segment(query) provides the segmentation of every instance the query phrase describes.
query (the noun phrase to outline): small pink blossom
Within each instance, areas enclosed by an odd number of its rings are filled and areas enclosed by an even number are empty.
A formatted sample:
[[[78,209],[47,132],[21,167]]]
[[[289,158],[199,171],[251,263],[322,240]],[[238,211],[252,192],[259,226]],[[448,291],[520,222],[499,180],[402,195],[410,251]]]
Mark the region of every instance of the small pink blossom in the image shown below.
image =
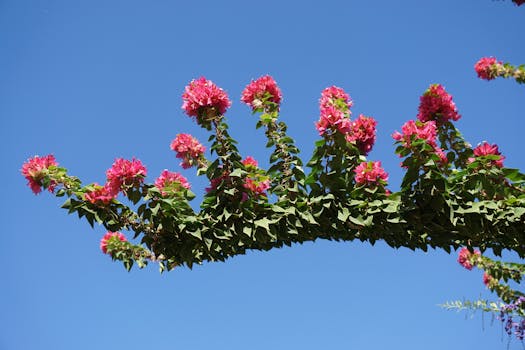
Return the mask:
[[[337,131],[343,134],[348,134],[351,130],[352,124],[350,120],[343,111],[333,106],[330,106],[323,109],[321,113],[320,120],[316,123],[316,127],[318,131],[321,136],[325,134],[329,130],[333,131]]]
[[[419,112],[417,118],[422,122],[435,121],[438,125],[450,120],[458,121],[461,117],[458,112],[455,104],[452,100],[452,96],[446,92],[443,86],[439,84],[432,84],[420,98]]]
[[[280,90],[275,81],[271,76],[265,75],[250,83],[242,92],[241,101],[245,103],[254,109],[262,107],[263,101],[266,97],[270,102],[272,102],[279,105],[282,99],[282,95]]]
[[[107,247],[110,240],[118,240],[122,242],[127,242],[126,238],[122,233],[118,232],[110,232],[108,231],[103,237],[100,242],[100,248],[104,254],[107,254]]]
[[[429,121],[424,123],[417,121],[410,120],[402,126],[402,134],[396,131],[392,136],[396,141],[402,142],[403,146],[408,148],[411,147],[411,141],[413,135],[416,138],[425,140],[430,146],[436,147],[436,135],[437,137],[436,123],[433,121]]]
[[[491,284],[494,279],[493,277],[486,272],[484,272],[483,277],[483,282],[486,287],[490,287]]]
[[[475,256],[480,256],[481,254],[480,250],[476,250],[472,253],[465,247],[463,247],[460,251],[458,255],[458,260],[457,258],[458,263],[462,265],[464,267],[469,270],[472,270],[473,266],[474,266],[471,261]]]
[[[256,169],[258,166],[258,162],[253,157],[249,156],[247,156],[242,162],[243,165],[247,168],[251,168]]]
[[[347,141],[355,144],[360,151],[366,156],[371,150],[375,142],[376,138],[376,127],[377,123],[375,119],[371,117],[367,117],[361,114],[358,119],[352,122],[351,132],[346,136]]]
[[[42,181],[46,174],[49,167],[58,165],[53,155],[42,156],[44,157],[35,156],[27,160],[23,165],[21,171],[22,175],[26,178],[28,182],[28,186],[30,187],[34,194],[39,194],[42,190]],[[52,193],[57,184],[52,179],[47,189]]]
[[[474,66],[475,70],[479,78],[487,80],[491,80],[495,78],[495,75],[492,69],[493,66],[497,64],[502,64],[502,62],[498,62],[496,58],[492,57],[482,57]]]
[[[173,191],[178,192],[183,188],[190,189],[190,185],[186,178],[180,174],[176,172],[171,172],[167,170],[163,170],[159,177],[156,180],[154,184],[160,191],[163,196],[169,195],[168,194]]]
[[[206,192],[208,192],[216,190],[219,185],[223,182],[230,184],[231,184],[231,177],[230,177],[228,172],[222,172],[224,173],[220,176],[215,178],[210,179],[210,186],[206,188],[205,189]]]
[[[134,158],[130,161],[125,159],[119,158],[116,159],[111,168],[106,171],[107,185],[115,191],[117,192],[121,190],[123,186],[136,186],[142,183],[147,174],[147,170],[143,165],[141,161]]]
[[[231,105],[231,103],[225,91],[217,86],[211,81],[202,77],[196,80],[192,80],[188,86],[186,86],[185,91],[182,96],[183,100],[182,108],[188,116],[197,118],[197,122],[201,125],[203,115],[207,118],[213,118],[219,115],[223,115]]]
[[[249,190],[255,194],[257,196],[263,195],[263,196],[267,195],[263,192],[270,188],[270,181],[267,179],[262,180],[258,179],[254,179],[249,177],[245,179],[245,184],[244,182],[243,187]]]
[[[107,204],[117,197],[118,193],[118,189],[115,188],[107,184],[103,186],[99,186],[98,184],[94,184],[95,188],[94,190],[86,192],[84,195],[84,199],[92,203],[92,204],[96,204],[100,203]]]
[[[335,132],[339,132],[343,134],[348,134],[351,130],[352,124],[349,118],[351,114],[350,108],[353,103],[348,94],[341,88],[335,86],[331,86],[323,90],[321,94],[321,98],[319,102],[320,106],[320,118],[318,122],[316,122],[316,127],[320,135],[325,135],[328,131]]]
[[[497,167],[502,168],[503,166],[503,161],[506,157],[502,156],[496,144],[492,144],[492,145],[486,142],[483,142],[474,149],[473,152],[476,157],[480,157],[490,155],[494,155],[499,156],[499,159],[490,161],[490,164]],[[476,158],[469,158],[469,163],[472,163],[475,159]]]
[[[355,180],[357,185],[366,185],[374,187],[378,185],[384,185],[388,179],[388,174],[384,170],[381,165],[381,161],[362,162],[354,169],[355,175]]]
[[[206,149],[196,138],[189,134],[178,134],[169,147],[176,152],[176,157],[182,160],[180,164],[185,170],[191,167],[196,164],[198,165],[204,161],[204,153]]]

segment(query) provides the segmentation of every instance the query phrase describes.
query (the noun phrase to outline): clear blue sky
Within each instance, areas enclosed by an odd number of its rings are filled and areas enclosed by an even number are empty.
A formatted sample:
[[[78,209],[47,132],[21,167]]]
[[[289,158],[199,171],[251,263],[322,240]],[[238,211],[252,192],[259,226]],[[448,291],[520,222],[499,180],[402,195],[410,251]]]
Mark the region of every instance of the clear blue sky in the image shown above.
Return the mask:
[[[457,264],[455,254],[390,249],[383,244],[317,242],[263,253],[251,252],[223,263],[213,263],[160,275],[155,267],[128,272],[98,250],[103,227],[92,228],[59,208],[62,201],[46,193],[34,197],[18,170],[29,156],[53,153],[61,164],[86,183],[105,181],[104,173],[116,157],[139,157],[148,168],[151,183],[162,169],[181,170],[168,144],[178,132],[190,132],[203,141],[208,137],[181,110],[181,94],[188,81],[203,75],[225,89],[235,103],[226,115],[243,155],[254,155],[264,166],[268,157],[262,132],[254,130],[255,119],[239,100],[242,89],[252,78],[271,73],[283,91],[282,117],[307,160],[318,136],[315,129],[320,91],[331,84],[343,87],[355,101],[353,112],[374,116],[378,122],[378,140],[369,160],[382,160],[394,190],[399,186],[402,172],[389,135],[416,114],[420,94],[432,83],[442,83],[453,96],[463,118],[456,124],[472,144],[485,140],[499,144],[507,167],[525,168],[523,149],[525,89],[511,80],[479,81],[472,67],[479,57],[493,55],[506,62],[525,63],[525,7],[515,7],[509,0],[377,1],[134,1],[36,1],[0,0],[0,126],[3,195],[1,203],[3,277],[0,292],[0,350],[52,349],[253,349],[506,349],[499,322],[490,327],[490,317],[465,319],[465,315],[446,311],[436,306],[444,301],[486,295],[479,271],[469,272]],[[206,187],[205,179],[184,171],[198,194]],[[509,349],[523,348],[513,340]]]

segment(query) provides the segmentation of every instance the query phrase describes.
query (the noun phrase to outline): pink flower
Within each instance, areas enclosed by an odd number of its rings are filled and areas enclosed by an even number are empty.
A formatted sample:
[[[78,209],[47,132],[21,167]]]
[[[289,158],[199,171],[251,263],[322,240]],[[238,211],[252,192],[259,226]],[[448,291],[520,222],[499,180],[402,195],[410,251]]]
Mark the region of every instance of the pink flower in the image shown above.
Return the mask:
[[[491,80],[495,78],[495,75],[492,69],[493,65],[500,64],[502,64],[502,62],[498,62],[496,58],[492,57],[484,57],[479,60],[474,66],[475,70],[476,71],[479,78],[487,80]]]
[[[185,170],[191,167],[196,164],[198,165],[204,161],[203,154],[206,149],[198,140],[189,134],[178,134],[169,147],[176,152],[176,157],[183,160],[180,164]]]
[[[402,134],[396,131],[392,136],[395,140],[403,143],[403,146],[409,148],[411,145],[411,141],[413,135],[416,138],[425,140],[430,146],[436,147],[436,135],[437,137],[436,123],[433,121],[429,121],[424,123],[417,121],[410,120],[402,126]]]
[[[42,156],[44,157],[35,156],[27,160],[23,165],[21,171],[22,175],[28,180],[28,185],[35,195],[42,191],[42,182],[43,178],[47,175],[47,171],[49,167],[58,165],[53,155]],[[52,193],[57,184],[52,179],[47,189]]]
[[[316,128],[321,136],[327,133],[328,130],[332,132],[339,132],[343,134],[348,134],[351,130],[352,125],[349,118],[351,114],[350,109],[352,102],[348,94],[342,89],[335,86],[324,89],[321,94],[320,105],[320,120],[316,124]]]
[[[442,85],[438,84],[432,84],[420,98],[419,112],[417,116],[418,119],[423,122],[431,121],[435,121],[438,125],[450,120],[458,121],[461,116],[459,115],[455,104],[452,100],[452,96],[446,92]]]
[[[347,134],[346,138],[348,142],[354,143],[363,154],[366,155],[370,152],[375,142],[376,136],[376,127],[377,123],[374,118],[365,116],[361,114],[358,119],[352,122],[352,128],[351,133]]]
[[[231,105],[231,102],[225,92],[211,81],[202,77],[196,80],[192,80],[188,86],[186,86],[185,91],[182,96],[183,100],[183,104],[182,107],[188,116],[196,117],[199,124],[202,124],[204,118],[214,118],[218,115],[223,115]]]
[[[105,184],[104,186],[100,186],[97,184],[93,184],[95,185],[95,189],[91,191],[86,192],[84,195],[84,199],[94,204],[101,202],[104,204],[107,204],[117,197],[118,193],[118,189],[115,188],[109,185],[111,184]]]
[[[366,185],[374,187],[377,185],[384,185],[388,179],[388,175],[381,166],[381,162],[377,161],[373,162],[371,161],[369,162],[363,162],[358,165],[354,170],[355,174],[355,180],[357,185]]]
[[[325,108],[332,106],[334,106],[348,110],[350,109],[353,103],[349,95],[341,88],[334,86],[326,88],[321,92],[320,106],[321,112]]]
[[[181,188],[190,189],[190,185],[186,178],[180,174],[175,172],[171,172],[167,170],[163,170],[159,177],[155,180],[155,185],[160,191],[163,196],[167,195],[171,192],[180,192]]]
[[[340,110],[333,106],[329,106],[322,110],[321,113],[320,120],[316,123],[316,127],[318,131],[321,136],[325,134],[327,130],[337,131],[343,134],[350,133],[352,125],[350,119],[346,116],[344,112]]]
[[[231,177],[230,177],[228,172],[222,172],[224,173],[220,176],[219,177],[210,179],[210,186],[204,189],[208,192],[216,190],[219,185],[224,181],[226,183],[230,184],[231,182]]]
[[[249,156],[247,156],[242,162],[243,165],[247,168],[257,168],[258,166],[258,162],[253,157]]]
[[[469,270],[473,270],[472,269],[474,265],[473,265],[471,260],[476,256],[480,256],[481,254],[480,250],[476,250],[472,253],[465,247],[463,247],[460,251],[458,255],[458,260],[457,258],[458,263],[462,265],[464,267]]]
[[[267,179],[262,180],[254,179],[249,177],[245,179],[245,184],[244,182],[243,187],[249,190],[254,193],[257,197],[263,195],[261,196],[266,196],[265,191],[270,188],[270,181]]]
[[[119,192],[122,186],[136,186],[143,182],[147,174],[147,170],[143,165],[140,160],[135,159],[129,160],[119,158],[116,159],[111,168],[107,170],[106,174],[107,180],[107,185],[115,192]]]
[[[484,272],[483,277],[483,282],[486,287],[490,287],[490,285],[494,279],[493,277],[486,272]]]
[[[266,100],[279,105],[282,99],[281,92],[274,79],[270,75],[265,75],[256,80],[251,82],[242,92],[241,101],[252,107],[252,109],[256,109],[262,107],[263,103]]]
[[[499,159],[490,161],[490,165],[502,168],[503,166],[503,161],[505,158],[499,151],[498,146],[495,144],[491,145],[487,142],[483,142],[474,149],[473,152],[476,157],[480,157],[490,155],[494,155],[499,156]],[[469,163],[473,162],[476,158],[469,158]]]
[[[123,242],[127,242],[126,238],[122,233],[118,232],[110,232],[108,231],[103,237],[100,242],[100,248],[104,254],[107,254],[107,247],[110,240],[118,240]]]

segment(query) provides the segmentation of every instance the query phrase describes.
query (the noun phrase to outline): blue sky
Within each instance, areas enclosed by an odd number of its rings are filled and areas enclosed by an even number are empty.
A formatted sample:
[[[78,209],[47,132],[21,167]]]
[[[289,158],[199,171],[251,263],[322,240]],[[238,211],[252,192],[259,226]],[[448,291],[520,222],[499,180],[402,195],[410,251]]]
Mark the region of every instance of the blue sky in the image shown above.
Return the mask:
[[[204,142],[208,135],[181,112],[181,93],[190,80],[204,75],[226,90],[234,103],[227,115],[232,135],[239,141],[241,152],[267,164],[264,135],[253,127],[256,120],[239,100],[242,89],[252,79],[268,73],[278,81],[284,96],[281,115],[307,161],[318,136],[313,124],[318,119],[318,100],[322,89],[333,84],[342,87],[354,98],[353,112],[374,116],[378,122],[378,139],[369,160],[381,160],[390,175],[391,188],[398,188],[402,174],[390,135],[406,121],[415,118],[420,94],[432,83],[442,83],[452,95],[463,117],[456,125],[473,145],[484,140],[500,145],[508,167],[525,168],[522,150],[525,102],[523,87],[510,80],[480,81],[472,68],[479,57],[492,55],[515,64],[525,63],[525,7],[516,7],[509,1],[473,0],[414,1],[204,1],[28,1],[0,0],[0,111],[4,197],[1,202],[3,287],[0,292],[0,349],[196,349],[449,349],[506,349],[507,343],[496,320],[491,327],[490,318],[445,311],[436,305],[448,300],[486,296],[479,271],[468,272],[456,263],[456,254],[391,249],[383,244],[317,242],[266,252],[251,252],[222,263],[212,263],[159,275],[155,266],[129,273],[100,252],[98,245],[105,229],[95,228],[60,209],[61,200],[46,193],[34,197],[19,172],[23,161],[34,155],[54,154],[59,162],[86,183],[105,181],[104,173],[116,157],[137,157],[147,166],[151,183],[163,168],[181,171],[168,143],[180,132],[190,132]],[[183,172],[199,195],[207,184],[190,171]],[[513,340],[509,349],[523,348]]]

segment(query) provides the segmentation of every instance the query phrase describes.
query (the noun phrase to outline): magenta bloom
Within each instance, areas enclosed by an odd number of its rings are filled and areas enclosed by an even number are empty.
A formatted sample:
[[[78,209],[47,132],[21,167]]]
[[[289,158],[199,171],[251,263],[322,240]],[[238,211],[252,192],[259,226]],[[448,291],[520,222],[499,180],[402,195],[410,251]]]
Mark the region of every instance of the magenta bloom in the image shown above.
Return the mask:
[[[98,184],[95,184],[95,189],[91,191],[86,192],[84,195],[84,199],[94,204],[100,203],[107,204],[117,197],[119,190],[107,183],[103,186],[99,186]]]
[[[155,180],[155,185],[160,191],[163,196],[167,195],[171,192],[181,192],[182,188],[186,189],[190,189],[190,185],[186,178],[180,174],[175,172],[171,172],[167,170],[163,170],[159,177]]]
[[[332,132],[337,131],[343,134],[347,134],[351,131],[352,125],[350,119],[346,116],[344,112],[334,106],[330,106],[325,108],[321,111],[320,121],[316,122],[316,127],[318,131],[321,136],[325,134],[327,130],[331,130]]]
[[[432,84],[420,98],[419,112],[417,118],[422,122],[435,121],[438,125],[450,120],[458,121],[461,116],[459,115],[455,104],[452,100],[452,96],[446,92],[442,85],[438,84]]]
[[[479,78],[487,80],[491,80],[495,78],[495,74],[492,71],[492,69],[493,65],[497,64],[501,64],[503,62],[498,62],[496,58],[492,57],[484,57],[479,60],[474,66],[475,70],[476,71]]]
[[[185,170],[203,161],[203,154],[206,149],[198,140],[189,134],[178,134],[169,147],[176,152],[176,157],[183,160],[180,164]]]
[[[351,130],[352,125],[349,118],[351,114],[350,109],[352,105],[352,101],[347,93],[341,88],[335,86],[331,86],[323,90],[321,94],[321,98],[319,102],[320,106],[320,120],[316,123],[316,127],[320,135],[325,135],[328,131],[335,132],[339,132],[343,134],[348,134]]]
[[[231,105],[231,102],[225,92],[211,81],[202,77],[196,80],[192,80],[188,86],[186,86],[185,91],[182,96],[183,100],[183,104],[182,107],[188,116],[196,117],[199,124],[203,121],[199,119],[204,116],[209,117],[215,117],[224,114]]]
[[[261,196],[266,196],[265,191],[269,189],[270,187],[270,181],[267,179],[263,179],[265,180],[260,179],[246,178],[243,187],[249,190],[254,193],[257,197],[263,195]]]
[[[494,278],[486,272],[484,272],[483,277],[483,282],[486,287],[489,287]]]
[[[347,134],[346,138],[348,142],[354,143],[361,152],[366,155],[370,152],[375,142],[376,138],[376,127],[377,123],[375,119],[371,117],[367,117],[361,114],[356,121],[352,122],[352,128],[351,133]]]
[[[388,178],[388,174],[384,170],[381,165],[381,161],[369,162],[363,162],[357,166],[354,170],[355,174],[355,180],[357,185],[367,185],[373,187],[380,185],[385,185]]]
[[[499,156],[499,159],[490,161],[490,165],[502,168],[503,166],[503,161],[505,158],[499,151],[498,147],[496,144],[492,144],[492,145],[486,142],[484,142],[480,144],[473,150],[473,152],[476,157],[480,157],[490,155],[494,155]],[[469,158],[470,163],[474,161],[474,158]]]
[[[392,136],[395,140],[403,143],[403,146],[409,148],[411,145],[411,141],[413,135],[418,139],[422,139],[426,141],[430,146],[436,147],[436,135],[437,137],[436,123],[433,121],[429,121],[424,123],[417,121],[410,120],[402,126],[402,134],[396,131]]]
[[[326,88],[322,91],[321,95],[320,104],[321,113],[326,108],[332,106],[336,106],[340,108],[346,109],[347,111],[352,107],[353,103],[349,95],[341,88],[334,86]]]
[[[110,232],[108,231],[103,237],[100,242],[100,248],[104,254],[107,254],[107,250],[108,242],[111,240],[118,240],[123,242],[127,242],[126,238],[122,233],[118,232]]]
[[[476,256],[480,256],[481,254],[480,250],[476,250],[472,253],[465,247],[463,247],[460,251],[458,255],[458,260],[457,258],[458,263],[462,265],[464,267],[469,270],[472,270],[473,266],[474,266],[471,261],[472,258]]]
[[[243,165],[247,168],[257,168],[258,166],[258,162],[253,157],[249,156],[247,156],[242,162]]]
[[[106,171],[107,185],[114,191],[118,193],[123,186],[136,186],[143,182],[147,174],[147,170],[143,165],[141,161],[134,158],[130,161],[125,159],[120,158],[116,159],[111,168]]]
[[[42,156],[44,157],[35,156],[27,160],[23,165],[21,171],[22,175],[26,178],[28,182],[28,186],[30,187],[34,194],[39,194],[42,190],[42,181],[46,174],[49,167],[58,165],[53,155]],[[47,189],[51,192],[53,192],[56,185],[56,181],[51,181]]]
[[[282,99],[282,95],[280,90],[275,81],[271,76],[265,75],[256,80],[251,82],[242,92],[241,101],[249,105],[252,109],[256,109],[262,107],[264,99],[279,105]]]

